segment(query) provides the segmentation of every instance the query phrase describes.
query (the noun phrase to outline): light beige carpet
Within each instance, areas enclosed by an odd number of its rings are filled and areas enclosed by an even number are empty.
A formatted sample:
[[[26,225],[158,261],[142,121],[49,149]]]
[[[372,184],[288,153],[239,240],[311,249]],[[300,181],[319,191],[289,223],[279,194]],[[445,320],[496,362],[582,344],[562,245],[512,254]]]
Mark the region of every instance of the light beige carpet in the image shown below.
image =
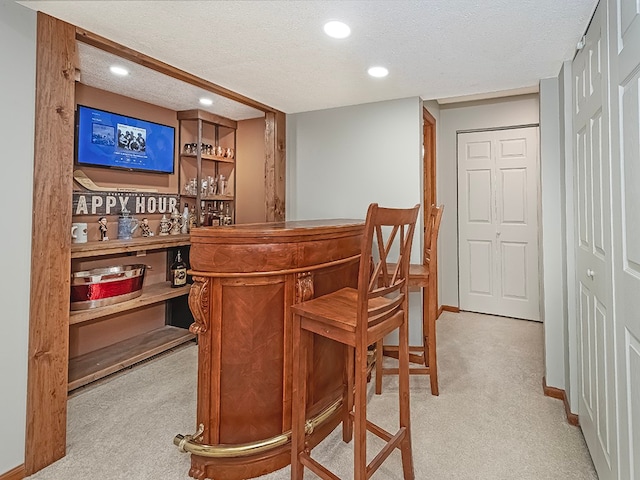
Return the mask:
[[[467,313],[453,314],[445,312],[437,322],[440,383],[440,397],[430,395],[428,377],[416,376],[411,377],[411,398],[412,434],[416,479],[451,479],[488,480],[597,479],[580,430],[567,424],[562,402],[542,395],[543,357],[542,325],[538,323]],[[194,433],[197,347],[191,346],[173,352],[78,392],[68,401],[68,456],[29,478],[33,480],[177,480],[188,479],[189,456],[179,452],[172,443],[173,435]],[[351,479],[352,446],[341,442],[341,432],[339,427],[312,452],[314,457],[323,462],[343,479]],[[369,417],[392,431],[397,424],[397,378],[384,377],[383,396],[369,395]],[[377,479],[401,480],[400,454],[396,451],[372,478]],[[259,478],[263,480],[284,480],[289,478],[289,467]],[[379,440],[370,436],[370,459],[380,446]],[[318,478],[307,471],[305,479]]]

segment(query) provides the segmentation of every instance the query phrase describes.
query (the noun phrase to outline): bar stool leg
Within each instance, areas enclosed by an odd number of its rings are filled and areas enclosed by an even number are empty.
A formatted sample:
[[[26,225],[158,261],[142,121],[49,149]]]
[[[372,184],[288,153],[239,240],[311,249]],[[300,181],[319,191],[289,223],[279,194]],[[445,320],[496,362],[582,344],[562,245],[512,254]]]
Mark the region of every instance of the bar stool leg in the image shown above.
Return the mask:
[[[436,339],[436,328],[437,306],[436,299],[434,299],[429,286],[424,288],[423,294],[426,299],[424,301],[423,310],[427,318],[424,326],[424,330],[426,337],[423,344],[426,346],[425,357],[425,362],[428,362],[430,382],[431,391],[432,395],[439,396],[437,364]]]
[[[384,347],[383,340],[379,340],[381,341],[376,342],[375,353],[375,393],[378,395],[382,393],[382,382],[383,354],[383,349]]]
[[[354,449],[354,480],[367,480],[366,467],[366,434],[367,436],[366,421],[367,387],[367,350],[366,345],[357,345],[355,351],[355,399],[354,432],[355,436]]]
[[[404,480],[415,480],[414,471],[411,442],[410,412],[409,371],[408,329],[408,317],[406,317],[399,329],[399,395],[400,427],[406,429],[405,437],[401,443],[401,451]]]
[[[305,443],[306,399],[306,392],[307,356],[310,333],[302,330],[300,326],[301,322],[299,315],[293,315],[293,328],[292,332],[293,348],[292,397],[294,400],[292,404],[293,413],[292,417],[291,460],[291,480],[303,480],[304,468],[299,458],[300,453],[304,451]]]
[[[354,403],[354,349],[348,345],[344,345],[345,355],[344,385],[343,398],[343,419],[342,423],[343,435],[343,442],[348,443],[353,439],[353,419],[351,415]]]

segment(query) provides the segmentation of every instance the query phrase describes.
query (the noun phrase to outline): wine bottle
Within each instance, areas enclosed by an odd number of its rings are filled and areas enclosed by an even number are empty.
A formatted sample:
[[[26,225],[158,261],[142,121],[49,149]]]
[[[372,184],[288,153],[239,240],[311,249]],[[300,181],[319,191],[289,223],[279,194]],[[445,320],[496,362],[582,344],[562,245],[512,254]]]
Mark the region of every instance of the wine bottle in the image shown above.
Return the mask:
[[[178,250],[175,260],[172,264],[170,268],[171,274],[171,287],[176,288],[186,285],[187,281],[187,268],[185,263],[182,259],[180,250]]]

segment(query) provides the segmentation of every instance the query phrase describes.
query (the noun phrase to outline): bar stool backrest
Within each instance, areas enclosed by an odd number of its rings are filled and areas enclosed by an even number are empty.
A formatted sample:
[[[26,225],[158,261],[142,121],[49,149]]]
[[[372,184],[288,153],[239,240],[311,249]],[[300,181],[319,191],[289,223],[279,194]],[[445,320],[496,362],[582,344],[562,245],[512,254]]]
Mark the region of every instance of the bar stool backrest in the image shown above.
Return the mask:
[[[371,329],[391,318],[400,318],[406,309],[410,254],[420,204],[410,209],[384,208],[374,203],[368,209],[362,245],[358,285],[358,314],[356,332],[361,334],[362,340],[367,343],[365,337],[365,330]]]

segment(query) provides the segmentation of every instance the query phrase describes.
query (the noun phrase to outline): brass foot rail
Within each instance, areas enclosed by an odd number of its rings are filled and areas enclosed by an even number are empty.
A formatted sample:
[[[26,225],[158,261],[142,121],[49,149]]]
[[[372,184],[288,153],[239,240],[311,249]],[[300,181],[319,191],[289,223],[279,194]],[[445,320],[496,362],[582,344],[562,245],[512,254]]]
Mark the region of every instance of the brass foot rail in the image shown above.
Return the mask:
[[[264,440],[240,444],[230,444],[208,445],[197,442],[197,439],[202,437],[205,429],[204,425],[200,424],[197,432],[192,435],[176,435],[173,440],[174,445],[178,446],[179,450],[184,453],[191,453],[200,456],[214,458],[227,458],[248,456],[272,449],[285,444],[289,442],[291,438],[291,430]],[[342,398],[339,398],[314,417],[306,422],[305,432],[310,435],[316,428],[327,420],[342,406]]]

